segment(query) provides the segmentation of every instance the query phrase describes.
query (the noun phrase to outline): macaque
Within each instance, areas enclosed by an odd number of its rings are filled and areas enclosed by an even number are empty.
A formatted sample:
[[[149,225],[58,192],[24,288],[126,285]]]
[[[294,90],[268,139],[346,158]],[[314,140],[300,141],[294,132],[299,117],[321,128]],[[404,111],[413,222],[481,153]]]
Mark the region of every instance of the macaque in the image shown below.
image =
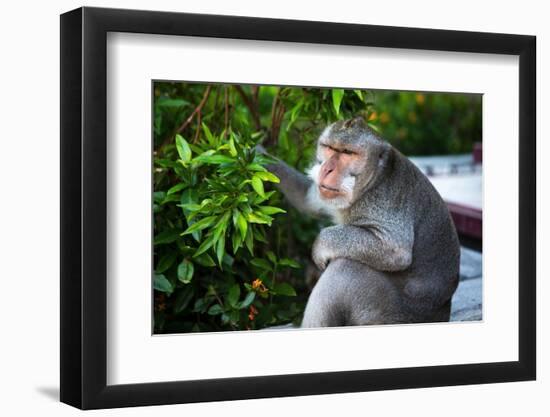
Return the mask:
[[[307,176],[279,161],[267,167],[282,180],[278,186],[289,202],[301,212],[316,216],[330,216],[335,225],[321,230],[313,245],[312,258],[322,273],[309,298],[301,327],[316,327],[448,321],[450,317],[451,298],[458,284],[460,248],[456,231],[445,203],[427,178],[415,165],[372,130],[361,117],[330,124],[318,139],[316,159]]]

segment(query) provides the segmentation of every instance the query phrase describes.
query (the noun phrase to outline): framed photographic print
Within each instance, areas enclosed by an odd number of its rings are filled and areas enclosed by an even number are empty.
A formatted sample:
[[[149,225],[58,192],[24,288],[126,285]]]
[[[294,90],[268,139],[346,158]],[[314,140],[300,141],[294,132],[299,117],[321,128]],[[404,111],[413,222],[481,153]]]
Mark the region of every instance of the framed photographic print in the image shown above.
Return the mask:
[[[536,376],[535,327],[535,38],[530,36],[145,11],[82,8],[61,15],[61,401],[85,409],[531,380]]]

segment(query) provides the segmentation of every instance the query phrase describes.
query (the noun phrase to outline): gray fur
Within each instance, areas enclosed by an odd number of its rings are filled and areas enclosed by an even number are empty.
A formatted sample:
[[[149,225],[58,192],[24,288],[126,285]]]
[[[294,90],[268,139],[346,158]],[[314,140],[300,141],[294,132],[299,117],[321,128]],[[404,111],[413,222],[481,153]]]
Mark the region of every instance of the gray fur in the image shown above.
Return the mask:
[[[460,249],[457,234],[445,203],[429,181],[407,158],[373,132],[360,118],[334,123],[323,132],[322,138],[339,144],[354,146],[366,150],[362,172],[355,176],[355,186],[348,205],[344,207],[327,205],[318,195],[318,186],[313,180],[280,162],[269,167],[281,180],[279,187],[291,204],[302,212],[315,215],[329,214],[340,224],[322,229],[313,246],[312,256],[314,261],[323,272],[309,298],[302,323],[302,327],[315,327],[443,321],[449,320],[451,298],[458,283]]]

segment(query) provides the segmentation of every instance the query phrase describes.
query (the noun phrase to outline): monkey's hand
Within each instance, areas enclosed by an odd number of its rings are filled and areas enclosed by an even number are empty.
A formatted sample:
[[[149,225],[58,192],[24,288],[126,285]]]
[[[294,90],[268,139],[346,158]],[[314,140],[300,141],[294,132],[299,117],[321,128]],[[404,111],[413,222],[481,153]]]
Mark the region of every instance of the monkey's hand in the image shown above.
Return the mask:
[[[268,154],[265,148],[262,144],[258,144],[255,146],[255,150],[257,154],[264,155],[268,155]]]
[[[332,240],[329,235],[331,234],[330,229],[333,227],[327,227],[329,228],[322,229],[315,241],[313,245],[312,254],[312,258],[317,267],[322,271],[324,271],[328,265],[331,260],[335,258],[335,254],[331,247]]]

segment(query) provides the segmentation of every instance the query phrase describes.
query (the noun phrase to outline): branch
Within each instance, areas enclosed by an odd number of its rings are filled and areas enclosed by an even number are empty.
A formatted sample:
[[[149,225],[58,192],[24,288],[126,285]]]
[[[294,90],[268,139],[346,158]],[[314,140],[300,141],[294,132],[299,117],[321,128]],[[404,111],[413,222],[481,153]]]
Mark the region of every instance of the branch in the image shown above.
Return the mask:
[[[248,97],[240,85],[235,85],[234,87],[241,97],[243,101],[249,110],[252,116],[255,125],[256,131],[261,130],[261,125],[260,118],[257,107],[254,104],[250,98],[251,97]]]
[[[274,98],[272,103],[271,116],[271,129],[269,137],[266,141],[265,145],[267,146],[273,144],[275,136],[279,134],[277,132],[277,128],[276,124],[278,104],[281,88],[279,88]]]
[[[284,117],[285,111],[285,107],[283,103],[280,99],[280,90],[278,90],[277,94],[274,99],[272,104],[272,108],[271,117],[272,119],[270,136],[264,145],[269,146],[274,145],[278,139],[279,134],[282,122]]]
[[[159,148],[164,148],[172,139],[175,134],[180,133],[189,125],[197,114],[200,113],[207,101],[211,91],[211,85],[207,86],[207,87],[199,104],[194,110],[188,118],[173,132],[168,136],[164,140]]]

